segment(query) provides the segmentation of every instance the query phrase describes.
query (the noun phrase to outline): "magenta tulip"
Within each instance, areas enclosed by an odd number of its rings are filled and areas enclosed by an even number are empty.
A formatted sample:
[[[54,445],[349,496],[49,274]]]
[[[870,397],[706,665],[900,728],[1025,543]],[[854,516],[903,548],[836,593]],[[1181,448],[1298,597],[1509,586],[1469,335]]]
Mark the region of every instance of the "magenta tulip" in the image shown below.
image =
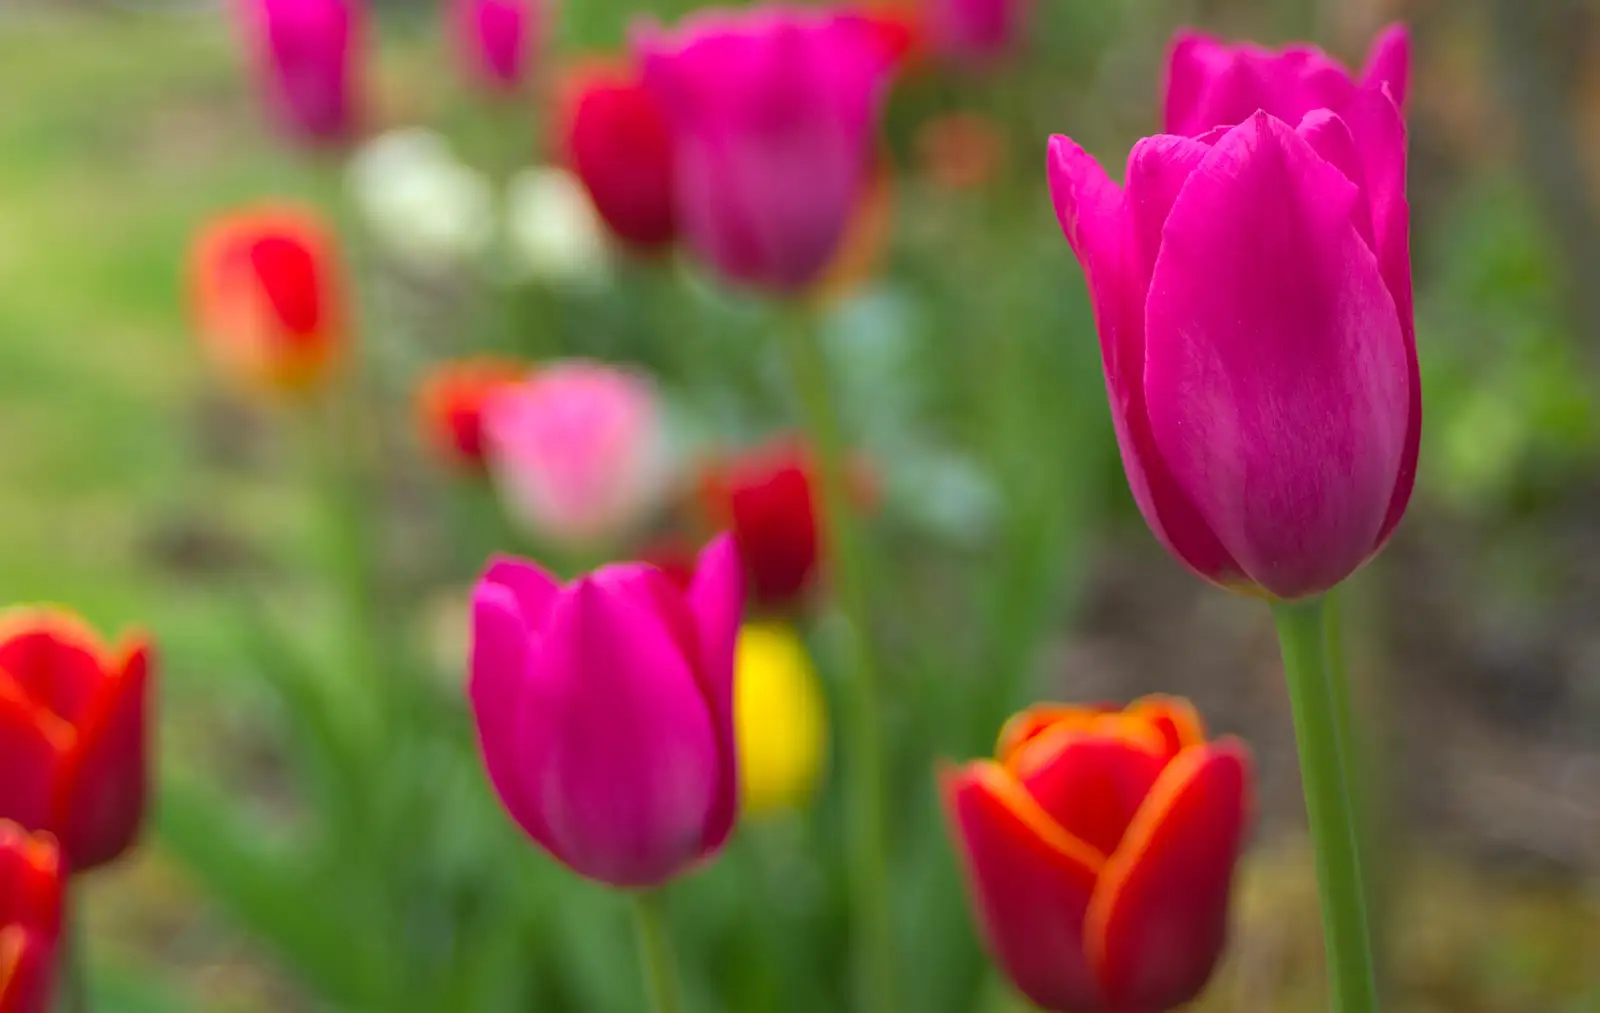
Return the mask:
[[[1131,489],[1148,524],[1168,549],[1197,573],[1221,585],[1291,599],[1325,592],[1379,550],[1403,514],[1412,489],[1420,430],[1420,393],[1412,321],[1403,121],[1388,93],[1368,88],[1350,97],[1339,114],[1315,109],[1293,126],[1264,111],[1195,139],[1166,135],[1143,139],[1129,156],[1125,191],[1069,138],[1052,138],[1048,173],[1062,229],[1085,270],[1096,317],[1114,423]]]
[[[1249,44],[1229,45],[1201,33],[1185,31],[1176,35],[1169,55],[1165,109],[1165,130],[1170,133],[1196,137],[1214,127],[1239,124],[1259,109],[1289,123],[1297,123],[1309,112],[1323,107],[1338,112],[1364,87],[1387,86],[1394,101],[1403,108],[1407,92],[1410,56],[1409,35],[1404,25],[1396,24],[1383,31],[1374,41],[1358,83],[1341,64],[1316,47],[1302,44],[1275,51]]]
[[[357,126],[358,89],[356,61],[363,28],[363,9],[357,0],[237,0],[245,35],[261,85],[276,120],[290,136],[313,145],[349,141]]]
[[[641,33],[638,44],[646,87],[657,97],[673,129],[677,214],[695,253],[732,281],[792,294],[817,281],[833,259],[870,182],[879,109],[896,56],[884,33],[863,16],[774,5],[745,11],[709,11],[690,18],[673,34],[655,28]]]
[[[453,29],[460,58],[470,77],[489,88],[505,90],[516,89],[521,83],[542,39],[543,0],[453,0]]]
[[[977,64],[991,62],[1008,54],[1022,38],[1032,0],[925,0],[924,8],[929,39],[935,51],[943,57],[960,63]]]
[[[488,774],[505,808],[535,843],[580,875],[620,888],[657,886],[720,850],[736,818],[738,791],[732,701],[735,644],[744,600],[740,563],[733,541],[724,535],[703,551],[687,591],[650,564],[609,565],[564,586],[532,563],[504,557],[492,563],[475,590],[473,616],[470,694]]]

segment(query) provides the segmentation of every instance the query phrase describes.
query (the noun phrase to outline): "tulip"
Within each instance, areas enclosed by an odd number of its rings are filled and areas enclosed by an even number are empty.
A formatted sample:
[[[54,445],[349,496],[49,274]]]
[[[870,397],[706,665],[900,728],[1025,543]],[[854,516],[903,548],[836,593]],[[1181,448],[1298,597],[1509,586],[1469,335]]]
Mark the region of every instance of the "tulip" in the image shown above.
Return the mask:
[[[0,820],[0,1013],[49,1013],[56,965],[55,955],[61,930],[63,902],[63,873],[55,841],[45,835],[31,835],[16,823]]]
[[[1409,35],[1404,25],[1392,25],[1375,39],[1359,81],[1342,65],[1314,46],[1299,44],[1275,52],[1253,45],[1229,45],[1199,32],[1181,31],[1174,39],[1169,55],[1165,104],[1165,130],[1173,135],[1198,136],[1217,126],[1235,126],[1260,109],[1288,123],[1297,123],[1310,111],[1325,108],[1338,112],[1364,87],[1376,89],[1386,85],[1394,101],[1403,108],[1407,94],[1410,53]]]
[[[752,598],[758,608],[785,609],[803,601],[815,580],[819,559],[819,500],[815,486],[814,465],[806,448],[788,441],[780,441],[727,461],[712,464],[702,475],[700,494],[704,510],[714,526],[731,529],[744,564]]]
[[[472,79],[494,89],[513,90],[520,85],[541,41],[544,13],[543,0],[453,0],[452,29],[460,59]]]
[[[742,581],[732,541],[723,536],[703,551],[690,589],[683,591],[648,564],[611,564],[564,586],[532,563],[508,558],[495,559],[474,590],[470,695],[487,772],[507,812],[536,844],[579,875],[619,888],[658,886],[718,852],[730,833],[739,807],[733,711],[734,654],[742,604]]]
[[[658,404],[653,385],[642,376],[596,363],[574,360],[547,365],[520,384],[502,390],[487,405],[484,419],[490,469],[510,510],[536,534],[567,546],[593,547],[612,540],[635,526],[656,503],[663,486],[663,453]]]
[[[958,63],[979,64],[991,62],[1009,53],[1025,35],[1032,0],[926,0],[924,15],[931,46],[941,56]]]
[[[871,178],[877,116],[897,55],[883,30],[860,15],[771,5],[746,11],[710,11],[691,17],[674,33],[649,29],[638,36],[644,83],[665,109],[673,136],[678,220],[694,252],[729,280],[787,295],[800,294],[819,278],[835,256]]]
[[[356,63],[363,40],[365,13],[359,0],[235,0],[244,36],[269,106],[284,131],[293,138],[312,145],[338,144],[350,140],[356,132],[359,100]]]
[[[736,657],[736,723],[743,804],[746,815],[755,819],[802,805],[814,792],[826,764],[828,739],[827,716],[819,680],[804,645],[792,627],[785,623],[757,622],[747,624],[739,635]]]
[[[97,634],[73,614],[46,607],[21,607],[0,615],[0,766],[7,774],[0,782],[0,818],[55,836],[73,873],[86,871],[116,859],[135,843],[144,815],[148,776],[148,711],[150,704],[150,646],[142,635],[127,636],[114,650],[103,644]]]
[[[484,416],[487,404],[498,393],[512,387],[528,375],[528,367],[519,361],[490,356],[478,356],[438,365],[424,379],[417,394],[417,410],[424,441],[440,460],[455,467],[478,472],[486,467],[487,443],[484,431]]]
[[[1202,991],[1225,945],[1231,882],[1252,810],[1248,748],[1232,737],[1208,742],[1198,715],[1184,700],[1157,697],[1140,700],[1124,710],[1039,706],[1014,717],[1001,734],[997,757],[943,772],[941,780],[950,826],[965,863],[970,894],[990,950],[1017,988],[1040,1007],[1061,1013],[1159,1013],[1187,1003]]]
[[[301,393],[319,386],[330,376],[349,341],[343,278],[334,237],[313,210],[290,205],[265,204],[218,218],[200,232],[194,243],[190,269],[196,325],[206,351],[224,373],[249,386],[277,393]]]
[[[1401,518],[1412,490],[1422,418],[1412,321],[1404,128],[1398,107],[1384,91],[1365,88],[1336,113],[1316,109],[1293,126],[1265,112],[1197,139],[1161,135],[1141,141],[1130,154],[1125,193],[1071,140],[1057,136],[1050,144],[1050,182],[1061,226],[1085,270],[1094,306],[1115,428],[1130,486],[1146,521],[1165,546],[1196,573],[1220,585],[1290,600],[1315,595],[1337,584],[1379,551]]]
[[[602,218],[617,237],[639,249],[650,250],[670,243],[677,237],[677,219],[674,204],[673,141],[664,111],[654,95],[645,88],[637,70],[620,64],[592,61],[571,69],[561,89],[558,147],[573,172],[581,179]]]

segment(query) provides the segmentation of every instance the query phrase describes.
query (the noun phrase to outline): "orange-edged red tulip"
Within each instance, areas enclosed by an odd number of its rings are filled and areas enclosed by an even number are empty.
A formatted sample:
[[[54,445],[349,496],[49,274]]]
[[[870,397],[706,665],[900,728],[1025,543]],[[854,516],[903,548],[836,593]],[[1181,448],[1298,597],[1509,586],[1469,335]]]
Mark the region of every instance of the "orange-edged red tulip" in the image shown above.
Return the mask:
[[[484,429],[484,408],[493,396],[523,380],[531,372],[528,365],[513,359],[490,356],[478,356],[439,364],[424,379],[418,389],[417,410],[424,441],[442,462],[471,471],[480,471],[486,467],[487,446]]]
[[[221,216],[203,229],[194,241],[190,271],[196,323],[204,348],[223,371],[251,387],[276,392],[299,392],[319,387],[336,366],[349,341],[343,274],[333,233],[314,210],[288,204],[264,204]]]
[[[144,814],[148,779],[151,649],[143,635],[130,635],[115,647],[107,647],[93,630],[71,613],[43,606],[14,608],[0,615],[0,771],[0,817],[37,831],[48,831],[60,841],[68,868],[77,873],[109,862],[123,854],[137,840]]]
[[[1120,711],[1043,705],[1021,713],[1002,732],[996,761],[979,761],[942,773],[944,800],[988,946],[1017,988],[1041,1008],[1062,1013],[1160,1013],[1188,1003],[1203,989],[1225,945],[1231,881],[1253,807],[1249,750],[1235,738],[1207,741],[1199,715],[1182,699],[1151,697]]]
[[[63,883],[64,876],[56,843],[47,835],[31,835],[16,823],[0,820],[0,1013],[48,1013],[55,969],[55,953],[61,928]]]

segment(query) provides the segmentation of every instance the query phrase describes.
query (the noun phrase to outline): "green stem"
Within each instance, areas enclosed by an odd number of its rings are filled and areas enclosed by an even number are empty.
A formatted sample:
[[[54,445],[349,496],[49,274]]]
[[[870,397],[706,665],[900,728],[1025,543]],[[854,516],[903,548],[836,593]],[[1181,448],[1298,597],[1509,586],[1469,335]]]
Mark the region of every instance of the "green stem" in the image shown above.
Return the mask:
[[[849,494],[847,454],[831,395],[826,359],[811,315],[799,312],[784,330],[792,375],[801,398],[820,473],[831,577],[849,630],[844,722],[849,745],[847,846],[853,903],[854,972],[860,1013],[893,1013],[896,1009],[894,943],[888,887],[884,771],[879,680],[871,647],[865,557]]]
[[[666,929],[661,895],[656,892],[642,892],[634,897],[634,915],[640,962],[646,985],[650,1013],[679,1013],[681,1006],[672,950]]]
[[[69,900],[63,913],[64,929],[61,946],[61,981],[59,1008],[65,1013],[87,1013],[91,1008],[89,989],[86,933],[81,922],[81,907]]]
[[[1327,671],[1323,600],[1319,597],[1299,602],[1279,602],[1273,606],[1291,701],[1309,824],[1315,852],[1333,1013],[1374,1013],[1378,1010],[1371,939],[1354,800],[1346,775],[1349,763],[1342,738],[1338,696]]]

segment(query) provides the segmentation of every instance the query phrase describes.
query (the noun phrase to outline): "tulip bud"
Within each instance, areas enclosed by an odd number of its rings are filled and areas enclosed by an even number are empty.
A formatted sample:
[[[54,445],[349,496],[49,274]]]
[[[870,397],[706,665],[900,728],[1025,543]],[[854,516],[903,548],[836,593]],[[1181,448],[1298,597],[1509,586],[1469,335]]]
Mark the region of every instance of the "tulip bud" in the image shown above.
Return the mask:
[[[486,467],[487,443],[484,431],[484,415],[487,404],[494,395],[517,384],[529,374],[529,366],[518,361],[491,356],[478,356],[437,365],[424,379],[417,393],[417,412],[424,441],[441,462],[471,471],[480,471]]]
[[[196,327],[204,348],[224,373],[248,386],[276,393],[302,393],[325,383],[349,343],[342,276],[334,238],[314,211],[289,205],[264,205],[219,217],[200,232],[194,242],[190,269]]]
[[[828,741],[827,715],[819,681],[805,646],[792,627],[785,623],[757,622],[747,624],[739,635],[737,648],[736,717],[743,802],[747,818],[757,818],[803,805],[813,794],[826,765]]]
[[[816,282],[835,256],[870,181],[879,108],[898,54],[880,28],[863,16],[772,5],[743,11],[709,11],[693,16],[673,34],[655,28],[638,34],[644,82],[666,112],[674,144],[677,214],[686,239],[697,255],[731,281],[795,296]]]
[[[643,564],[609,565],[564,586],[530,562],[503,558],[492,563],[474,592],[470,695],[487,772],[506,810],[537,845],[578,874],[617,887],[655,887],[717,853],[730,833],[739,803],[733,708],[734,651],[742,606],[742,582],[733,543],[724,536],[704,550],[690,589],[681,591],[657,569]]]
[[[451,27],[460,59],[470,78],[492,89],[514,90],[522,83],[542,41],[545,11],[543,0],[453,0]]]
[[[673,145],[664,110],[642,83],[636,70],[616,62],[592,59],[570,69],[559,90],[556,143],[570,168],[584,183],[601,217],[618,238],[644,251],[664,246],[676,239],[677,225],[673,197]]]
[[[1234,738],[1206,742],[1199,717],[1185,700],[1147,697],[1122,711],[1040,706],[1016,716],[1002,733],[996,761],[979,761],[942,773],[943,793],[953,835],[965,861],[969,888],[987,944],[1014,985],[1039,1007],[1060,1013],[1162,1013],[1192,1001],[1205,986],[1225,945],[1231,882],[1253,805],[1248,749]]]
[[[1197,137],[1216,127],[1240,124],[1259,109],[1292,125],[1317,108],[1340,112],[1363,87],[1376,91],[1386,86],[1394,102],[1403,109],[1407,93],[1410,56],[1409,35],[1404,25],[1395,24],[1375,39],[1359,81],[1343,66],[1315,46],[1299,44],[1275,51],[1252,45],[1228,45],[1202,33],[1182,30],[1173,40],[1168,62],[1165,105],[1165,129],[1172,134]]]
[[[336,144],[350,141],[358,130],[357,62],[364,32],[364,8],[358,0],[236,0],[236,9],[263,95],[282,129],[292,138],[314,145]]]
[[[22,607],[0,614],[0,765],[7,773],[0,781],[0,818],[52,835],[59,841],[69,869],[79,873],[112,861],[133,846],[143,821],[148,778],[148,709],[150,705],[150,648],[143,636],[129,636],[114,650],[106,648],[96,633],[72,614],[43,607]]]
[[[549,364],[519,384],[504,388],[487,403],[484,419],[491,472],[509,510],[535,534],[567,546],[593,548],[614,540],[634,528],[656,503],[662,491],[665,455],[654,386],[642,376],[596,363],[571,361]]]
[[[56,969],[56,951],[61,929],[64,876],[55,842],[46,835],[31,836],[16,823],[0,820],[0,1013],[49,1013]]]
[[[1291,600],[1324,592],[1377,553],[1400,520],[1412,491],[1420,435],[1421,396],[1413,329],[1403,122],[1388,93],[1365,88],[1335,112],[1314,109],[1294,126],[1264,112],[1197,138],[1160,136],[1141,140],[1130,155],[1124,192],[1070,139],[1055,137],[1050,148],[1050,180],[1058,217],[1089,281],[1118,442],[1135,500],[1158,539],[1195,572],[1220,585]]]

